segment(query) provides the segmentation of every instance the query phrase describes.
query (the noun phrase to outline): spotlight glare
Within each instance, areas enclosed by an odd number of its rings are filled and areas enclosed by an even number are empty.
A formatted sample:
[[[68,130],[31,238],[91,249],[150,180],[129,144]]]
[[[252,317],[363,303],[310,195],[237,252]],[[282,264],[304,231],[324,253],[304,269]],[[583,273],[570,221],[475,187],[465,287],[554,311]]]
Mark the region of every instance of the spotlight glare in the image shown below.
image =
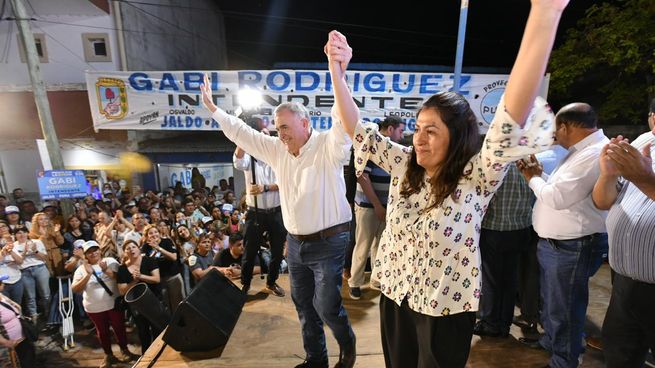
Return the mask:
[[[254,109],[260,106],[263,102],[261,92],[257,90],[253,89],[243,89],[238,92],[238,100],[241,107],[245,110]]]

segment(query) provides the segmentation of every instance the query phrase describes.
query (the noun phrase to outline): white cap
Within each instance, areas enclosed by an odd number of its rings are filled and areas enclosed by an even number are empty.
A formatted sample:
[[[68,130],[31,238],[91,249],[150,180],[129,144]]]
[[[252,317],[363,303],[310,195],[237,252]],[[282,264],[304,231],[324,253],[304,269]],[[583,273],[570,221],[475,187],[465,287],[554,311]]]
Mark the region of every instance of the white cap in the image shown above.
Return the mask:
[[[75,240],[73,244],[73,248],[75,249],[79,248],[83,248],[84,244],[85,244],[85,240],[81,239],[77,239],[79,240]]]
[[[90,240],[88,241],[86,241],[83,245],[83,250],[85,253],[90,249],[96,247],[100,247],[98,243],[96,241]]]
[[[19,213],[20,211],[18,207],[16,206],[10,205],[5,207],[5,212],[6,214],[15,213]]]
[[[203,224],[207,225],[209,223],[213,221],[213,218],[209,216],[205,216],[201,219],[203,223]]]

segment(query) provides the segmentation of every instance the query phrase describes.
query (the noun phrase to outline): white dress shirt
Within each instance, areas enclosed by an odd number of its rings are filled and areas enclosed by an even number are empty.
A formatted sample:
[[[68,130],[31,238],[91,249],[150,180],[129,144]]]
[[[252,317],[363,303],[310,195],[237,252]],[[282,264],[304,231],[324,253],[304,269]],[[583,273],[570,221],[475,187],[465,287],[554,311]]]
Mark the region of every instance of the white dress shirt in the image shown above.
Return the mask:
[[[260,160],[256,160],[255,165],[255,175],[256,183],[260,185],[269,185],[276,184],[276,178],[272,168],[268,165]],[[257,199],[257,207],[263,209],[271,209],[280,206],[280,197],[278,191],[270,191],[256,195]],[[247,187],[252,184],[252,176],[251,155],[244,153],[243,157],[239,159],[236,155],[233,155],[233,162],[235,168],[244,172]],[[255,207],[255,196],[246,194],[246,204],[251,207]]]
[[[605,220],[607,212],[596,208],[592,200],[592,191],[600,173],[598,159],[603,146],[609,142],[602,129],[599,129],[568,149],[569,153],[560,163],[550,176],[533,177],[528,184],[537,198],[533,211],[533,227],[540,237],[560,240],[573,239],[592,234],[606,232]]]
[[[345,196],[346,189],[343,173],[343,162],[348,159],[351,142],[340,123],[334,119],[332,129],[319,133],[312,129],[309,140],[300,149],[299,156],[293,156],[279,139],[258,132],[251,128],[240,119],[228,114],[221,109],[217,109],[212,116],[220,125],[226,137],[257,159],[265,162],[273,168],[278,183],[284,225],[290,234],[301,235],[313,234],[324,229],[350,221],[351,217],[350,207]]]

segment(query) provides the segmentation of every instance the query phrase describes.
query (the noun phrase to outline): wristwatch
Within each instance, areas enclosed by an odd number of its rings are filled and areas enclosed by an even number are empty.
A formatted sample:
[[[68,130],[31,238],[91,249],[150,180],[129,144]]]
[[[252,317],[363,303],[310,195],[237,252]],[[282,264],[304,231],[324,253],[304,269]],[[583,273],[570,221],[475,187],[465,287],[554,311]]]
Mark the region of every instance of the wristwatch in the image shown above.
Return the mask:
[[[263,188],[264,188],[263,191],[265,192],[269,192],[270,189],[268,185],[264,185]]]

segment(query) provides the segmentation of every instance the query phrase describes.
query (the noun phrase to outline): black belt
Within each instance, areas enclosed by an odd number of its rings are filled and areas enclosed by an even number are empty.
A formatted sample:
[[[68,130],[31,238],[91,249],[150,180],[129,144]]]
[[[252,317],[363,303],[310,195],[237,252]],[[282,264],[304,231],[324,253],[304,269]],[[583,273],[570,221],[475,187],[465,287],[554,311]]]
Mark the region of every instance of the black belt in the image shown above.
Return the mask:
[[[294,238],[299,241],[315,241],[327,238],[350,230],[350,221],[345,223],[339,224],[320,231],[312,234],[304,235],[297,235],[289,234]]]
[[[248,206],[248,211],[252,211],[254,213],[270,214],[278,212],[282,211],[281,210],[281,206],[279,206],[272,208],[267,209],[251,207],[252,206]]]

